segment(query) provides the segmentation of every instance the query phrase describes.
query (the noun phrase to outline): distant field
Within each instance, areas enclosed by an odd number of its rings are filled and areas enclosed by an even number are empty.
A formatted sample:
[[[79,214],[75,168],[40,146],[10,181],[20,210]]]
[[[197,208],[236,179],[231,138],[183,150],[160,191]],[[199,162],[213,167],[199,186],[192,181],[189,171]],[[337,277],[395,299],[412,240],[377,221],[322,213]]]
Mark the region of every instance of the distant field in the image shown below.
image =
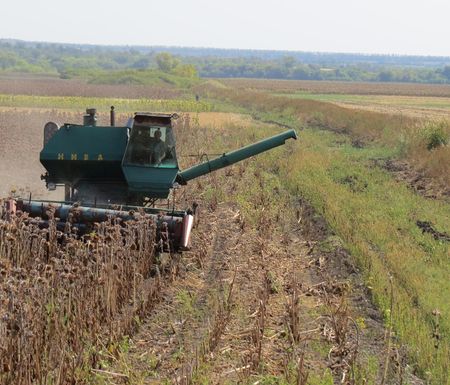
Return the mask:
[[[362,109],[381,112],[407,114],[411,116],[427,118],[450,118],[450,97],[416,96],[373,95],[343,94],[321,94],[301,91],[293,93],[274,93],[278,96],[286,96],[296,98],[331,102],[346,107]]]
[[[328,102],[347,108],[393,114],[401,114],[416,118],[435,119],[450,119],[450,85],[424,84],[339,82],[321,81],[299,81],[252,79],[220,79],[222,83],[230,87],[264,92],[278,96],[283,96],[298,99]]]
[[[302,92],[325,94],[344,94],[367,95],[385,95],[408,96],[423,96],[450,97],[450,85],[430,84],[402,83],[351,82],[333,81],[314,81],[292,80],[251,79],[250,79],[220,79],[221,82],[229,86],[240,89],[249,89],[270,91],[283,93]]]
[[[83,80],[77,79],[72,80],[44,77],[34,78],[4,78],[0,77],[0,94],[29,95],[54,96],[75,96],[90,97],[143,98],[170,99],[182,96],[182,91],[170,86],[127,85],[90,84]]]
[[[397,96],[335,94],[289,93],[283,94],[279,92],[245,89],[236,90],[231,87],[221,87],[213,83],[205,84],[205,93],[218,99],[227,100],[236,100],[236,104],[255,110],[259,109],[267,115],[269,120],[283,119],[286,124],[293,126],[300,124],[307,126],[313,125],[339,132],[346,132],[364,142],[376,141],[390,148],[395,148],[398,157],[405,158],[416,167],[416,171],[439,182],[446,196],[449,184],[449,146],[442,146],[430,152],[427,146],[435,139],[447,144],[449,136],[449,123],[445,121],[450,117],[450,98]]]

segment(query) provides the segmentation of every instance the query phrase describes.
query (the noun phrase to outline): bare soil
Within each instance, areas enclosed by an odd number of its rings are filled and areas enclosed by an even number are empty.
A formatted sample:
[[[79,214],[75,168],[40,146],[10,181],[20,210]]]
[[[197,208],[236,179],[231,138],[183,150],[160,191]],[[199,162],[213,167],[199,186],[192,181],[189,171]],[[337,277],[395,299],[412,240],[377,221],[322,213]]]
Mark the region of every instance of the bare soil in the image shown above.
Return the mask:
[[[383,168],[390,172],[399,182],[405,183],[412,189],[418,193],[428,198],[450,200],[450,186],[439,183],[434,178],[430,177],[414,168],[406,161],[389,159],[391,160],[381,160],[374,159],[374,164]]]

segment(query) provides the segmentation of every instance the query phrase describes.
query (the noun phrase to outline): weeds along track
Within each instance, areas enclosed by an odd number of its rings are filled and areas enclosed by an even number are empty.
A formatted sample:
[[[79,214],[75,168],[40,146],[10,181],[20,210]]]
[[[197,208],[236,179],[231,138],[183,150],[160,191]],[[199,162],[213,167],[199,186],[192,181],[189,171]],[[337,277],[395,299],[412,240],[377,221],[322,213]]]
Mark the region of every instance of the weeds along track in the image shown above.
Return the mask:
[[[155,227],[152,221],[144,220],[127,224],[123,227],[114,221],[99,224],[95,234],[78,239],[68,226],[65,233],[57,231],[55,222],[51,221],[48,229],[40,230],[25,214],[14,218],[10,221],[0,221],[0,349],[0,384],[79,383],[84,371],[96,366],[99,350],[106,347],[113,351],[116,342],[135,328],[137,319],[148,311],[158,298],[166,277],[157,275],[153,278],[148,273],[155,267],[154,248]]]

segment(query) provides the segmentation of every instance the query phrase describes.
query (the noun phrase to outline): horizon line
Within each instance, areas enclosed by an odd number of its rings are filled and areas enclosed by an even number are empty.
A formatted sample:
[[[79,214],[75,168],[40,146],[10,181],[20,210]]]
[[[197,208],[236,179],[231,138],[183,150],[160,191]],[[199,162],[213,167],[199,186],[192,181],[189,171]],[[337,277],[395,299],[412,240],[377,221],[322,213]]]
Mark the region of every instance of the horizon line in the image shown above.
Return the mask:
[[[144,48],[171,48],[194,49],[205,49],[231,51],[256,51],[258,52],[303,53],[329,55],[347,55],[370,56],[407,57],[439,58],[450,59],[450,55],[416,54],[386,53],[365,53],[353,51],[354,52],[326,51],[312,51],[288,49],[272,49],[250,48],[230,48],[207,46],[194,46],[172,45],[154,45],[132,44],[109,44],[87,43],[63,42],[40,40],[29,40],[14,38],[6,38],[0,37],[0,42],[5,41],[32,43],[40,44],[63,45],[102,47],[118,47],[131,48],[135,47]]]

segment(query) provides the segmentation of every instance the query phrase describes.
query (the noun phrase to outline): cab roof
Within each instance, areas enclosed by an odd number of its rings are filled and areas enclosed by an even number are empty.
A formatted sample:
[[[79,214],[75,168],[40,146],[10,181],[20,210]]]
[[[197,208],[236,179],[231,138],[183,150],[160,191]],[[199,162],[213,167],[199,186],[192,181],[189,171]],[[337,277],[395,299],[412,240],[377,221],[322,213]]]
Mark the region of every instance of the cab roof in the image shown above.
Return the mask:
[[[178,115],[174,113],[171,114],[163,113],[137,112],[136,112],[134,116],[135,121],[140,124],[147,124],[152,125],[150,124],[165,125],[170,126],[172,121],[178,118]]]

